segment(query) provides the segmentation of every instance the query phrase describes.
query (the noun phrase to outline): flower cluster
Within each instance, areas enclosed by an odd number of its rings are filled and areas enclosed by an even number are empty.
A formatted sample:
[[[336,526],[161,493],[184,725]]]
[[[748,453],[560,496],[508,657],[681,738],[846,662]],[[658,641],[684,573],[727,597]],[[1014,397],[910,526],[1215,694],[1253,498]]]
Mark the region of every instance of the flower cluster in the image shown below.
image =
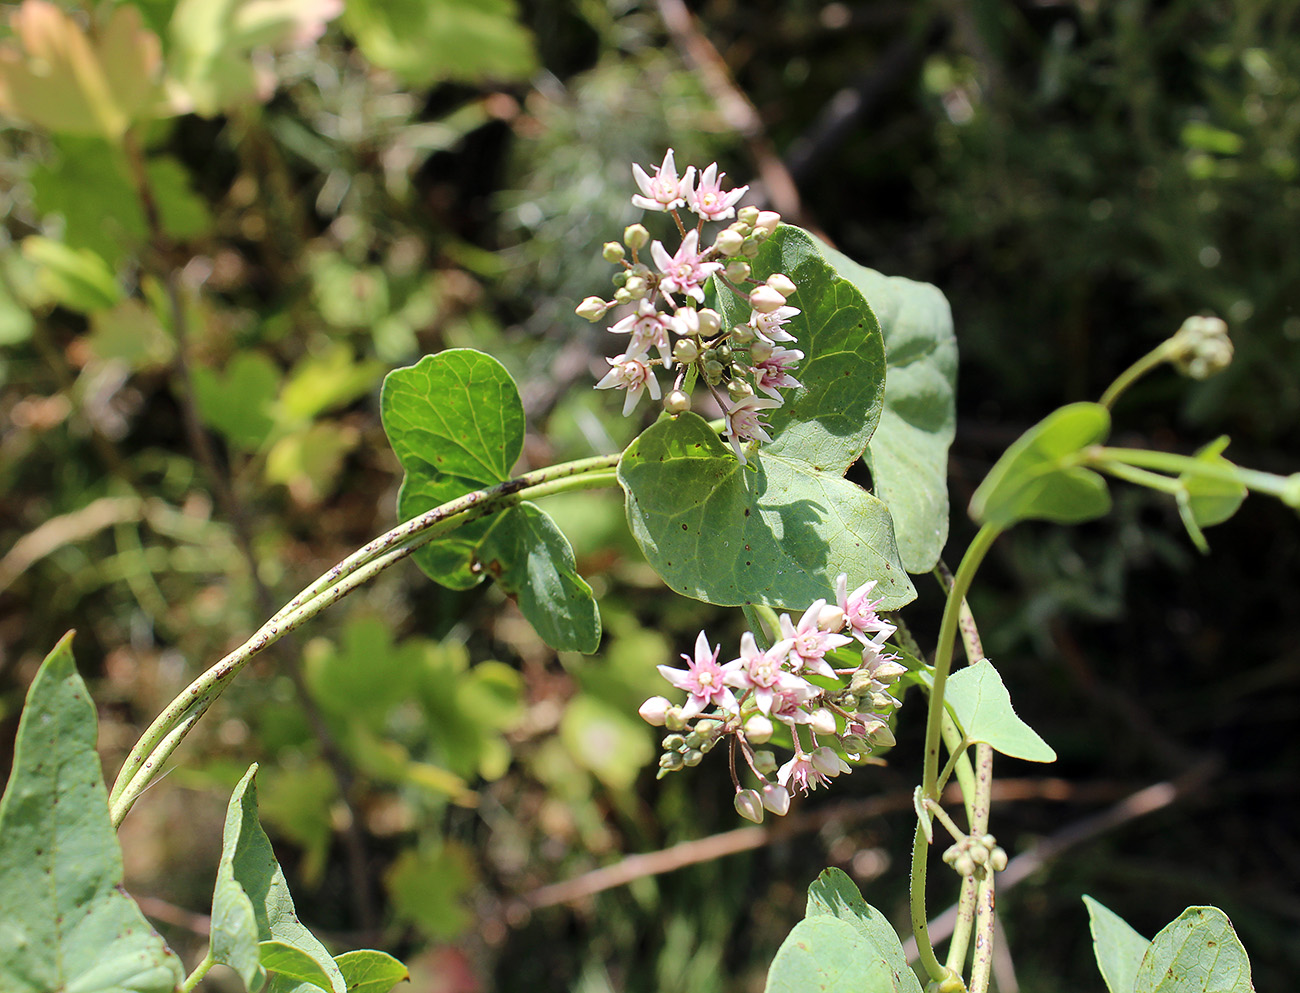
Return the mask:
[[[849,594],[844,574],[837,581],[837,604],[821,599],[809,606],[797,623],[784,613],[779,619],[779,640],[763,651],[750,631],[742,635],[738,657],[720,664],[720,651],[701,630],[691,655],[682,654],[686,669],[658,666],[660,672],[674,687],[687,693],[686,703],[677,706],[661,695],[648,699],[639,710],[645,721],[667,729],[659,776],[696,764],[725,737],[731,741],[737,812],[758,823],[766,810],[785,815],[794,789],[806,793],[851,768],[841,755],[860,761],[874,747],[894,744],[887,720],[899,703],[889,688],[905,668],[884,646],[897,627],[878,616],[879,601],[870,597],[876,583],[870,581]],[[788,725],[795,755],[780,768],[772,751],[755,749],[772,739],[776,721]],[[832,652],[855,641],[861,645],[861,661],[849,667],[836,667]],[[735,777],[735,752],[739,752],[760,784],[758,789],[745,789]]]
[[[679,178],[672,148],[651,176],[637,164],[631,167],[639,192],[631,198],[635,206],[672,215],[682,241],[672,254],[639,223],[625,229],[623,242],[608,242],[602,256],[622,269],[614,276],[614,298],[588,297],[575,309],[577,314],[595,323],[617,306],[625,311],[607,330],[627,339],[620,354],[607,360],[611,369],[597,382],[597,389],[625,389],[624,414],[630,413],[644,392],[662,403],[674,417],[691,409],[690,384],[702,380],[725,415],[725,434],[743,465],[747,443],[772,441],[761,418],[784,402],[780,390],[801,385],[791,372],[805,354],[785,345],[796,340],[785,325],[801,311],[786,302],[797,291],[793,280],[777,272],[761,282],[753,278],[750,262],[781,220],[776,212],[736,206],[749,187],[724,191],[716,163],[699,172],[691,165]],[[720,292],[734,293],[750,311],[748,322],[725,328],[717,310],[703,307],[706,285],[712,277]],[[737,219],[717,233],[710,245],[701,245],[705,222],[726,222]],[[656,375],[657,368],[673,373],[673,384],[665,396]],[[678,210],[683,207],[698,217],[696,225],[688,231]],[[641,258],[647,246],[653,267]]]

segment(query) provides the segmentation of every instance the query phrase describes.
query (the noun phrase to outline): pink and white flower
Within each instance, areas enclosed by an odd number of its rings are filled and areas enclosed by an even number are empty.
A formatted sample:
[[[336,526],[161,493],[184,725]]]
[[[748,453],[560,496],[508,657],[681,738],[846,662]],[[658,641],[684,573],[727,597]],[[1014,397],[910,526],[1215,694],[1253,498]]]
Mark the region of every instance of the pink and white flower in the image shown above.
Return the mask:
[[[850,643],[851,639],[842,635],[822,630],[819,624],[819,617],[827,601],[820,598],[805,611],[797,626],[791,621],[788,614],[783,614],[780,619],[783,638],[791,641],[790,660],[796,672],[808,671],[835,679],[835,672],[823,657],[828,650]]]
[[[645,210],[668,211],[683,205],[693,186],[695,167],[689,167],[681,179],[677,176],[673,150],[669,147],[660,166],[654,167],[655,174],[652,179],[637,163],[632,166],[633,176],[641,193],[632,197],[632,204]]]
[[[712,705],[728,712],[739,712],[739,703],[725,682],[725,673],[717,660],[721,645],[710,650],[706,634],[702,630],[697,637],[693,658],[684,654],[680,657],[687,663],[687,670],[678,670],[666,665],[658,665],[658,670],[673,686],[689,693],[689,698],[682,710],[682,717],[688,720],[703,712],[705,708]]]
[[[755,360],[754,371],[756,384],[760,390],[775,398],[780,399],[779,389],[794,387],[801,387],[801,383],[788,373],[804,357],[804,353],[797,349],[789,349],[760,340],[751,349],[751,357]]]
[[[664,276],[660,283],[660,289],[671,300],[670,294],[683,293],[702,303],[704,299],[703,283],[715,272],[723,268],[722,263],[704,261],[698,249],[698,231],[690,230],[673,256],[669,256],[661,242],[655,241],[651,246],[652,257]]]
[[[701,173],[698,186],[687,191],[686,197],[688,208],[703,219],[710,221],[719,221],[733,217],[735,213],[735,206],[748,190],[748,186],[741,187],[728,192],[722,192],[721,183],[726,174],[717,172],[717,164],[713,163]]]
[[[820,696],[820,691],[807,682],[801,680],[801,686],[797,689],[777,689],[774,694],[771,712],[772,717],[789,725],[806,724],[811,721],[811,713],[804,707],[808,702]]]
[[[644,353],[626,353],[605,360],[612,366],[610,370],[596,385],[597,389],[621,388],[628,390],[622,412],[624,416],[628,415],[637,403],[643,390],[648,390],[652,398],[658,400],[661,396],[660,388],[649,361]]]
[[[741,637],[740,656],[722,666],[727,684],[740,689],[753,691],[753,699],[763,714],[770,714],[777,691],[800,692],[806,688],[807,682],[782,668],[793,644],[787,640],[778,642],[765,652],[759,650],[753,634],[747,630]]]
[[[782,766],[778,772],[778,782],[789,791],[799,790],[803,795],[829,782],[829,776],[815,766],[812,755],[798,749],[792,759]]]
[[[870,640],[879,645],[896,631],[896,626],[881,619],[877,613],[881,600],[871,600],[870,595],[877,583],[873,580],[864,584],[849,594],[847,590],[847,574],[841,574],[837,579],[836,588],[839,605],[845,614],[847,623],[853,636],[866,645]]]
[[[726,427],[723,433],[729,440],[741,464],[745,465],[747,461],[740,443],[755,440],[770,443],[772,439],[759,419],[764,410],[781,406],[781,401],[777,399],[768,399],[751,395],[737,401],[727,401],[726,412]]]
[[[648,300],[641,300],[636,312],[627,316],[610,326],[609,331],[618,334],[631,334],[627,352],[633,354],[646,354],[652,347],[657,349],[664,363],[665,368],[672,369],[671,345],[668,332],[673,322],[668,314],[661,312]]]
[[[785,324],[792,318],[802,312],[798,307],[782,306],[769,313],[761,313],[756,310],[751,313],[751,317],[747,324],[761,340],[771,344],[784,341],[796,341],[796,337],[785,330]]]

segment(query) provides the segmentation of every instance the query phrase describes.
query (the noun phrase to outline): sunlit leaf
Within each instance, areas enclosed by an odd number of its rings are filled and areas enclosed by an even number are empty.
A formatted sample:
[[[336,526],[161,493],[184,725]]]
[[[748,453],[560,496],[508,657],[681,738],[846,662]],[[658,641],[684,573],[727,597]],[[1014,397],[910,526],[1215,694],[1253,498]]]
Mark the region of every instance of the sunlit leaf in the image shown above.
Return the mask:
[[[12,771],[0,805],[0,988],[7,993],[48,993],[54,989],[84,993],[172,993],[184,978],[181,962],[152,929],[123,888],[122,853],[109,818],[107,796],[96,747],[96,711],[73,660],[70,632],[44,660],[29,690],[17,734]]]
[[[399,855],[385,874],[385,883],[396,914],[400,919],[413,923],[430,938],[443,939],[454,937],[465,929],[474,919],[464,903],[477,876],[470,854],[455,842],[445,842],[437,852],[418,852],[410,848]]]
[[[1139,934],[1120,917],[1086,894],[1083,899],[1088,910],[1095,954],[1099,968],[1110,993],[1133,993],[1137,973],[1150,942]]]
[[[986,659],[952,673],[947,681],[945,697],[968,741],[987,743],[1002,754],[1036,762],[1054,762],[1056,754],[1037,733],[1017,716],[1011,704],[1010,696],[993,664]]]
[[[74,249],[57,241],[41,236],[29,236],[22,241],[22,249],[25,257],[37,265],[41,287],[57,302],[71,309],[86,313],[111,307],[123,297],[114,275],[102,258],[88,249]]]
[[[825,869],[809,888],[805,918],[826,915],[838,918],[856,927],[875,950],[882,953],[892,973],[892,986],[887,988],[904,993],[921,993],[921,986],[907,961],[897,933],[880,912],[864,901],[858,888],[846,873],[836,867]]]
[[[1005,452],[973,495],[970,505],[970,516],[978,523],[1006,528],[1021,520],[1039,519],[1063,523],[1077,523],[1101,516],[1110,509],[1110,498],[1105,481],[1099,474],[1078,464],[1083,448],[1103,442],[1110,430],[1110,414],[1103,405],[1091,403],[1075,403],[1059,409],[1020,436]]]
[[[795,926],[781,946],[772,963],[765,987],[765,993],[861,993],[892,993],[915,989],[915,985],[902,985],[906,980],[896,975],[888,953],[876,947],[875,943],[856,926],[838,917],[821,915],[806,918]]]
[[[1159,932],[1151,942],[1137,971],[1133,993],[1254,993],[1249,959],[1228,918],[1221,910],[1213,907],[1191,907]]]
[[[239,351],[220,373],[199,365],[192,372],[196,400],[202,420],[223,434],[232,444],[249,451],[255,451],[269,436],[275,424],[272,407],[280,386],[281,373],[276,364],[259,351]]]

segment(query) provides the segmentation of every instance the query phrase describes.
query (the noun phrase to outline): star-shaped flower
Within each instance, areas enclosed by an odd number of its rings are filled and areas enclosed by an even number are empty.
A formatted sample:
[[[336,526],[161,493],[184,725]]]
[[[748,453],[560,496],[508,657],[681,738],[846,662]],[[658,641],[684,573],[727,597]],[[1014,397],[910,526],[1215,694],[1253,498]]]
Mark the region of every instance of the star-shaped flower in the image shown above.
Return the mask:
[[[689,694],[689,698],[682,710],[682,717],[688,720],[703,712],[706,707],[713,705],[727,712],[737,712],[740,706],[734,695],[725,682],[725,673],[717,660],[721,646],[715,646],[710,650],[706,633],[700,631],[695,646],[694,658],[683,653],[681,657],[687,664],[686,670],[678,670],[666,665],[658,665],[658,670],[674,687],[684,690]]]
[[[673,150],[669,147],[660,166],[654,167],[656,173],[652,179],[638,164],[633,164],[632,173],[641,193],[632,197],[633,204],[644,209],[660,211],[669,211],[684,204],[693,185],[695,168],[690,166],[682,178],[677,176]]]

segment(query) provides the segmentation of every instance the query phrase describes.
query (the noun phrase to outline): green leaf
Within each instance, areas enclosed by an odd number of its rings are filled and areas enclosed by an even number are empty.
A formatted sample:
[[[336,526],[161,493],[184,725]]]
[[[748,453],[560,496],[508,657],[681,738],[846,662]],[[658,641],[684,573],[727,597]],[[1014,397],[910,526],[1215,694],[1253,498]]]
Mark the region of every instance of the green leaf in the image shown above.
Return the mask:
[[[765,987],[766,993],[858,993],[908,990],[913,988],[896,984],[897,977],[886,952],[879,949],[858,927],[838,917],[821,915],[807,918],[797,924],[780,947],[772,963]]]
[[[628,522],[647,559],[670,587],[682,594],[719,605],[805,606],[819,598],[833,598],[836,576],[847,573],[852,587],[871,577],[887,610],[914,600],[915,591],[899,559],[888,511],[880,500],[841,477],[844,463],[823,470],[772,445],[753,458],[754,472],[740,466],[733,452],[697,414],[659,420],[630,445],[619,462],[618,478],[625,491]]]
[[[286,881],[268,840],[257,819],[256,763],[250,767],[233,792],[226,815],[222,850],[213,897],[211,952],[215,961],[236,970],[249,990],[259,990],[266,973],[260,955],[261,942],[276,941],[292,947],[313,960],[329,979],[333,993],[345,993],[342,975],[325,948],[298,919]]]
[[[273,361],[263,354],[255,351],[241,351],[234,356],[221,374],[200,365],[193,370],[195,397],[201,418],[233,444],[247,451],[256,451],[270,434],[275,424],[272,407],[280,387],[280,371]]]
[[[1155,936],[1145,954],[1136,976],[1133,993],[1254,993],[1249,959],[1228,918],[1221,910],[1213,907],[1190,907]]]
[[[821,915],[836,917],[856,927],[875,949],[882,952],[893,974],[891,989],[903,993],[922,993],[920,983],[909,965],[897,934],[882,914],[864,901],[858,888],[843,870],[834,867],[824,870],[809,888],[805,917],[810,918]]]
[[[517,597],[520,609],[547,643],[555,649],[591,653],[599,647],[601,630],[599,612],[590,587],[577,573],[575,559],[568,541],[545,512],[532,503],[525,502],[509,508],[499,514],[483,538],[477,556],[482,568],[494,577],[505,591]]]
[[[348,993],[387,993],[400,982],[409,981],[409,972],[403,963],[389,954],[378,950],[365,949],[346,952],[334,958],[344,977]]]
[[[841,476],[863,453],[879,422],[885,394],[885,352],[880,326],[861,292],[827,263],[810,235],[798,228],[782,225],[763,245],[752,263],[754,278],[763,279],[776,271],[788,275],[799,287],[788,303],[803,311],[788,322],[787,329],[798,338],[798,347],[807,355],[795,371],[803,387],[785,392],[786,402],[768,417],[773,442],[762,450]],[[744,323],[751,317],[749,308],[728,290],[720,289],[718,303],[726,325]]]
[[[267,940],[259,943],[259,960],[264,969],[276,976],[271,985],[292,988],[304,983],[311,987],[331,993],[334,989],[330,976],[313,957],[294,946],[277,940]]]
[[[29,690],[17,734],[12,771],[0,805],[0,984],[5,993],[48,993],[52,990],[75,990],[79,993],[171,993],[185,979],[181,964],[122,889],[123,873],[121,850],[109,818],[107,796],[96,748],[96,710],[74,664],[69,632],[44,660]]]
[[[969,742],[986,742],[1002,754],[1036,762],[1054,762],[1056,754],[1039,735],[1016,715],[1012,707],[1009,694],[993,664],[986,659],[954,672],[947,681],[945,699]]]
[[[348,345],[338,343],[320,355],[311,355],[298,362],[290,374],[278,401],[277,414],[286,426],[305,425],[327,410],[348,404],[369,392],[382,373],[382,365],[376,360],[355,361]]]
[[[1099,969],[1110,993],[1133,993],[1139,967],[1150,943],[1129,926],[1123,919],[1086,894],[1083,899],[1088,911],[1095,954]]]
[[[947,539],[950,515],[947,482],[948,452],[956,430],[955,395],[957,352],[951,310],[945,297],[935,286],[899,277],[889,277],[859,264],[817,240],[823,257],[862,292],[882,328],[886,358],[885,398],[880,420],[864,457],[871,472],[875,493],[890,509],[902,561],[910,574],[932,570]]]
[[[369,62],[393,72],[408,85],[419,87],[446,80],[477,82],[485,80],[523,80],[532,74],[537,64],[530,32],[518,21],[514,0],[348,0],[343,17],[344,24]]]
[[[0,272],[0,347],[17,344],[30,338],[34,323],[30,311],[11,294],[5,272]]]
[[[1193,542],[1202,553],[1210,551],[1201,529],[1227,521],[1236,513],[1247,495],[1247,487],[1241,482],[1205,477],[1189,471],[1178,477],[1184,488],[1176,494],[1180,516]],[[1220,455],[1229,443],[1228,437],[1222,437],[1197,451],[1196,460],[1222,469],[1235,470],[1235,465]]]
[[[143,300],[132,298],[121,301],[110,308],[97,310],[88,315],[91,332],[86,340],[91,352],[99,360],[118,360],[124,362],[133,370],[160,369],[169,365],[175,353],[175,340],[163,326],[155,311]]]
[[[970,515],[979,524],[988,524],[1004,529],[1021,520],[1038,519],[1064,523],[1077,523],[1101,516],[1110,509],[1110,497],[1103,477],[1078,465],[1080,451],[1105,440],[1111,426],[1108,409],[1095,403],[1077,403],[1058,409],[1022,435],[1001,457],[975,492],[970,504]]]
[[[89,249],[74,249],[60,242],[40,236],[29,236],[22,241],[22,251],[25,258],[39,266],[39,281],[42,289],[60,304],[77,311],[88,313],[111,307],[122,299],[122,293],[111,270],[101,257]]]
[[[381,395],[381,412],[386,432],[406,473],[399,499],[399,514],[405,521],[474,490],[506,481],[523,448],[524,414],[516,386],[504,367],[492,357],[470,349],[454,349],[426,357],[415,365],[389,373]],[[600,640],[599,614],[589,586],[577,575],[574,556],[566,538],[540,508],[524,502],[488,519],[472,522],[414,552],[419,567],[435,581],[452,588],[470,588],[490,573],[518,600],[521,609],[548,644],[560,650],[594,651]]]
[[[401,853],[385,873],[385,881],[397,918],[416,924],[427,936],[436,939],[451,939],[469,926],[474,919],[464,904],[476,880],[476,874],[471,856],[465,848],[457,843],[448,841],[436,853],[407,850]]]

